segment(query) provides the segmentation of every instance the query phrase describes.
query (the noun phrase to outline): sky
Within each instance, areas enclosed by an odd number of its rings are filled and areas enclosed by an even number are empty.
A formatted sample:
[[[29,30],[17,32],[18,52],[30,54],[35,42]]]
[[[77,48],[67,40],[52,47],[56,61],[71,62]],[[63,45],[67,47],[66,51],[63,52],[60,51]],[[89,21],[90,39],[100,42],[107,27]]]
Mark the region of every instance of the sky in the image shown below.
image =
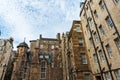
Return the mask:
[[[81,1],[83,2],[84,0],[0,0],[0,28],[1,34],[0,38],[5,38],[10,39],[8,38],[13,37],[14,39],[14,47],[16,50],[16,46],[20,43],[24,41],[24,37],[26,40],[25,40],[29,45],[29,42],[30,40],[34,40],[38,39],[40,34],[42,34],[43,37],[51,38],[55,38],[57,33],[61,33],[62,34],[63,32],[70,31],[70,29],[72,25],[73,20],[80,20],[79,13],[80,15],[80,3]]]

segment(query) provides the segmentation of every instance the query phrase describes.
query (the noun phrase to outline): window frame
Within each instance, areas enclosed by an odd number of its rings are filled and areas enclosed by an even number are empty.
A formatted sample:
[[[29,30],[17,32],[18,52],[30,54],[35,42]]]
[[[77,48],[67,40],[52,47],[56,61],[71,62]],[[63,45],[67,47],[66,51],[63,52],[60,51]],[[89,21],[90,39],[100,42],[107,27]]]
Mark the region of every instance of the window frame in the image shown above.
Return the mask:
[[[87,57],[85,53],[83,53],[82,52],[81,57],[82,64],[88,64],[87,61]]]
[[[120,74],[119,70],[116,70],[115,69],[114,73],[116,77],[117,80],[120,80]],[[116,71],[117,71],[118,74],[116,74]],[[119,76],[119,77],[118,78],[118,76]]]
[[[97,63],[98,63],[97,55],[95,54],[93,54],[94,62]]]
[[[92,38],[89,39],[90,45],[94,46],[92,45],[94,44]]]
[[[102,0],[100,0],[99,5],[102,10],[104,10],[105,6]]]
[[[118,4],[119,2],[119,0],[113,0],[115,4]]]
[[[108,25],[110,29],[114,27],[112,19],[111,20],[110,16],[108,16],[105,18],[107,25]]]
[[[108,44],[105,46],[108,54],[111,59],[113,57],[113,53],[111,48],[109,44]]]
[[[46,73],[47,63],[44,61],[43,60],[40,64],[40,71],[41,71],[40,75],[40,79],[46,79]],[[44,62],[44,65],[41,64]],[[44,71],[41,70],[45,69],[44,70]],[[44,74],[44,78],[43,76]]]
[[[105,60],[105,56],[102,50],[99,50],[99,55],[102,62],[106,61]]]
[[[110,73],[108,72],[106,72],[105,75],[106,80],[111,80]]]
[[[78,39],[78,42],[80,47],[84,47],[84,39],[82,37]]]
[[[120,49],[120,38],[118,37],[114,40],[117,47],[119,51]],[[118,43],[118,41],[119,41],[119,42]]]
[[[97,43],[99,40],[98,34],[95,32],[94,33],[94,38]]]
[[[91,80],[90,74],[85,74],[84,77],[85,75],[85,80]]]
[[[99,28],[101,35],[105,35],[105,30],[102,24],[101,26],[100,24]]]
[[[95,17],[98,18],[98,14],[96,10],[94,12]]]

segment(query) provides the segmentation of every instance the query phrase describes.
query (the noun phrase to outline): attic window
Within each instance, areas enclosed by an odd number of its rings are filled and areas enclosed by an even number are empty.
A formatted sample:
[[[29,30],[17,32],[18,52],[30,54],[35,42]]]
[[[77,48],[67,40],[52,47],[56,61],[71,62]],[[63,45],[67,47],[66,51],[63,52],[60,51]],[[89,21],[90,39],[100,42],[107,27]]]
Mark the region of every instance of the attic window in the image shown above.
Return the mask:
[[[76,32],[82,32],[80,28],[80,25],[76,25]]]

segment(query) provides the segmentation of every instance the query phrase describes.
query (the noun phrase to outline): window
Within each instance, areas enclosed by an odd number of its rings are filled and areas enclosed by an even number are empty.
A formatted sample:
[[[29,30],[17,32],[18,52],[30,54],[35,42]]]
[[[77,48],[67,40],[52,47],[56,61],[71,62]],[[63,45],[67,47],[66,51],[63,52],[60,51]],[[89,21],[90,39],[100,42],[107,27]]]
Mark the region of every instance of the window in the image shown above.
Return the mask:
[[[79,43],[80,47],[84,47],[84,43],[83,38],[79,38]]]
[[[113,27],[113,23],[111,18],[108,16],[106,17],[106,21],[109,27],[112,28]]]
[[[104,8],[104,4],[102,0],[99,2],[100,9],[101,7],[102,11]]]
[[[49,59],[49,55],[45,55],[45,58],[48,59]]]
[[[89,40],[90,41],[90,45],[94,46],[93,45],[93,41],[91,37]]]
[[[120,74],[119,70],[115,70],[114,72],[117,79],[118,80],[120,80]]]
[[[95,26],[93,25],[94,23],[92,18],[88,18],[90,26],[91,27]]]
[[[101,24],[99,28],[100,29],[101,35],[105,35],[105,31],[103,26]]]
[[[41,79],[45,79],[46,77],[46,62],[44,61],[42,62],[41,63]]]
[[[52,44],[51,49],[54,49],[54,45],[53,46]]]
[[[42,59],[43,59],[43,55],[40,55],[39,58]]]
[[[0,51],[3,51],[3,47],[0,47]]]
[[[53,69],[54,67],[54,63],[52,61],[51,66]]]
[[[95,64],[96,63],[98,63],[98,60],[96,54],[93,54]]]
[[[110,44],[106,45],[106,48],[110,58],[114,55],[113,54],[110,46],[108,45]]]
[[[88,34],[90,34],[89,25],[87,24],[86,26]]]
[[[120,50],[120,38],[115,39],[115,42],[119,50]]]
[[[95,17],[98,18],[98,15],[96,9],[94,12]]]
[[[85,80],[92,80],[90,78],[90,74],[85,74]]]
[[[106,80],[111,80],[110,73],[108,72],[106,73],[105,74]]]
[[[40,45],[41,50],[43,47],[43,45]]]
[[[87,16],[84,12],[84,15],[83,15],[86,20],[87,18]]]
[[[76,32],[82,32],[79,25],[77,26],[76,27]]]
[[[93,4],[93,0],[90,0],[90,3]]]
[[[85,54],[81,54],[82,64],[87,64],[87,62],[86,55]]]
[[[94,35],[95,41],[99,41],[99,38],[97,33],[95,31]]]
[[[103,51],[101,49],[99,52],[99,55],[102,61],[104,62],[105,61],[105,57]]]
[[[114,0],[115,3],[118,3],[120,1],[118,0]]]

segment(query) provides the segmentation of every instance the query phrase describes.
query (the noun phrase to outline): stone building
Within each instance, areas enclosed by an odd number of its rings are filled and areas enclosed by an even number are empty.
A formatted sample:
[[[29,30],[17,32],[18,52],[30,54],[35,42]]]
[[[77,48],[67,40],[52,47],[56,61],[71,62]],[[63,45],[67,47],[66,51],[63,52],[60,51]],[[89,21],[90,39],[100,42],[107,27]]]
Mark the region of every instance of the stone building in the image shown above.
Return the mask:
[[[38,47],[39,49],[39,56],[38,54],[39,62],[39,70],[40,68],[39,73],[40,71],[39,75],[39,79],[42,80],[63,80],[62,67],[61,51],[60,44],[60,40],[61,42],[60,38],[60,34],[58,32],[56,40],[55,38],[43,38],[41,34],[40,37],[40,38],[36,40],[31,40],[30,43],[30,50],[33,51],[34,51],[34,47]]]
[[[39,58],[39,47],[35,47],[34,50],[32,58],[29,65],[29,73],[28,80],[40,80],[40,75],[39,77],[40,73],[40,69]]]
[[[12,70],[7,70],[11,67],[10,63],[11,61],[11,57],[13,53],[13,38],[9,38],[11,39],[0,39],[0,80],[8,80],[6,77],[10,78],[11,76],[11,74]]]
[[[88,57],[86,49],[86,44],[84,40],[84,36],[82,31],[82,27],[80,26],[82,26],[80,21],[73,21],[72,27],[69,33],[68,31],[65,36],[63,33],[62,38],[62,40],[61,45],[62,43],[61,47],[62,45],[62,50],[63,66],[63,74],[65,74],[64,80],[92,80],[92,75],[90,69]]]
[[[94,76],[94,80],[120,80],[120,26],[119,28],[120,24],[120,1],[118,0],[85,0],[85,2],[81,3],[81,7],[82,9],[80,13],[81,23],[82,21],[83,32],[85,36],[85,40],[87,48],[87,51],[89,58],[91,66],[92,72]]]
[[[17,52],[15,54],[17,55],[14,56],[13,69],[12,73],[11,80],[27,80],[29,76],[28,77],[29,73],[29,69],[31,69],[27,67],[29,67],[28,63],[29,61],[27,53],[29,47],[28,46],[25,42],[20,43],[17,47]]]

